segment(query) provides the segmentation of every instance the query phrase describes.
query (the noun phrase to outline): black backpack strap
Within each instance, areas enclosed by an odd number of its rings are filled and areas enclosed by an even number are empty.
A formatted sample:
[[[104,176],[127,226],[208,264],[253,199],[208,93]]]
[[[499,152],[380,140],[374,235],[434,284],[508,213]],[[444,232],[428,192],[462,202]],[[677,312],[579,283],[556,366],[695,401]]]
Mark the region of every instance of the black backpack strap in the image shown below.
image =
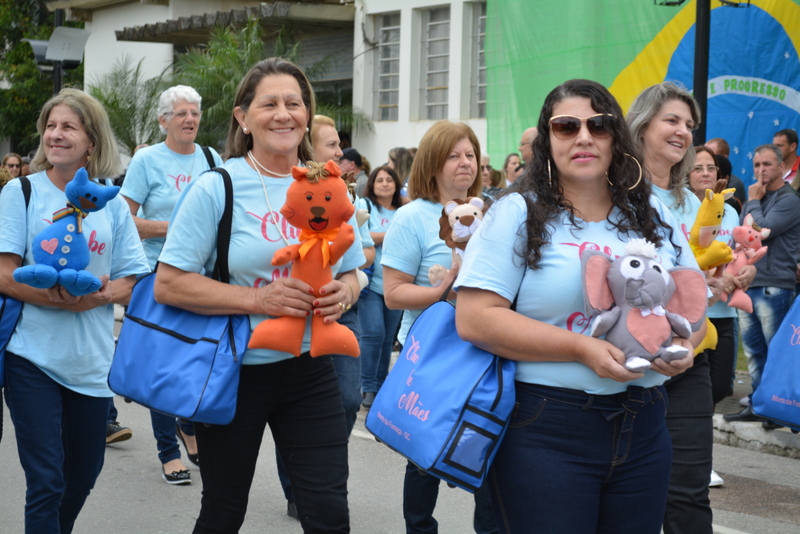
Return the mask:
[[[214,167],[210,170],[222,175],[225,191],[225,205],[222,217],[219,223],[217,239],[217,257],[214,269],[213,277],[218,280],[225,283],[229,283],[229,275],[228,256],[230,240],[232,229],[233,207],[233,186],[231,177],[227,170],[221,167]]]
[[[21,176],[17,178],[21,181],[20,182],[25,202],[26,212],[30,202],[31,192],[31,186],[30,181],[27,176]]]
[[[214,170],[215,166],[215,162],[213,156],[209,147],[207,146],[201,146],[201,148],[206,158],[209,168],[209,169]]]

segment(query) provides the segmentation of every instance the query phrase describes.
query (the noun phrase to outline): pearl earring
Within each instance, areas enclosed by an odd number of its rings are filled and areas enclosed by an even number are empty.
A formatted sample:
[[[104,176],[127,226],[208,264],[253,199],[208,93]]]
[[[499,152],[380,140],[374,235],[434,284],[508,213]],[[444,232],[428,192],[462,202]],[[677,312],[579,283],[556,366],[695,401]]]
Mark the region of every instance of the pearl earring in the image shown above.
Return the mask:
[[[244,127],[243,128],[243,133],[247,133],[248,130],[246,126]]]

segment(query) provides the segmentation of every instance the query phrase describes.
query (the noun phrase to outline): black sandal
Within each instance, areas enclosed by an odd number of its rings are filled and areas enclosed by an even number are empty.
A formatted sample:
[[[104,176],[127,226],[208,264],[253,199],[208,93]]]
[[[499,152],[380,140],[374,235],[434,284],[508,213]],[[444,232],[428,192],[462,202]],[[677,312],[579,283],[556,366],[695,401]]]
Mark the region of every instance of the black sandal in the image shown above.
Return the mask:
[[[163,465],[162,466],[162,478],[169,484],[174,485],[191,484],[191,478],[190,471],[186,469],[178,471],[174,471],[169,474],[165,472]]]
[[[191,454],[189,453],[182,430],[180,427],[180,421],[176,419],[176,434],[182,443],[186,451],[187,456],[190,461],[199,467],[199,453]]]

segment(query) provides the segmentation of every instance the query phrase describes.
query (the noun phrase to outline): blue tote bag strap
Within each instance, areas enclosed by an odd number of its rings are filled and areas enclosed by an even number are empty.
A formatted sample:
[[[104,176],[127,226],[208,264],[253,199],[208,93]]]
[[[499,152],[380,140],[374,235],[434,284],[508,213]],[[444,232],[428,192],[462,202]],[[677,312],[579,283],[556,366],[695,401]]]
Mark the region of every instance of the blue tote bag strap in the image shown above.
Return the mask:
[[[210,170],[216,172],[222,176],[225,190],[225,205],[222,217],[219,223],[217,239],[217,257],[213,273],[213,278],[225,283],[230,283],[228,261],[228,254],[231,234],[232,230],[233,208],[233,187],[231,177],[227,170],[221,167],[215,167]]]

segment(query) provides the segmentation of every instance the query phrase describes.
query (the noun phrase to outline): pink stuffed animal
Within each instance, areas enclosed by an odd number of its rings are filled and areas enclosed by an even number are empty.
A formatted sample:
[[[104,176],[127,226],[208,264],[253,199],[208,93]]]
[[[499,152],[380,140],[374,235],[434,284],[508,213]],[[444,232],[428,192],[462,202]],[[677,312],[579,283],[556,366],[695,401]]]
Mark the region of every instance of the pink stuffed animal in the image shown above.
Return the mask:
[[[727,265],[726,271],[737,277],[741,269],[747,265],[753,265],[766,254],[768,247],[762,245],[762,239],[767,239],[771,233],[771,229],[761,228],[755,223],[752,214],[747,214],[744,220],[744,225],[733,228],[733,238],[736,244],[733,261]],[[721,296],[721,300],[726,301],[729,306],[740,309],[749,313],[753,313],[752,301],[745,291],[736,288],[730,295],[730,300],[725,292]]]

